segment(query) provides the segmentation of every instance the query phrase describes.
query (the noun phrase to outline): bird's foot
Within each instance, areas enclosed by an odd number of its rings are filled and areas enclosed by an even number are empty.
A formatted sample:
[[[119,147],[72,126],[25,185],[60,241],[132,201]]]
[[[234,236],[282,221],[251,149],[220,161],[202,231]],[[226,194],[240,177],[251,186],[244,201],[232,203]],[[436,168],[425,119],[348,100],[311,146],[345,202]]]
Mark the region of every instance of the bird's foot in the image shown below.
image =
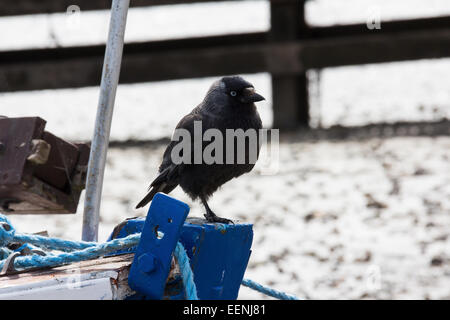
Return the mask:
[[[234,222],[232,220],[220,217],[211,212],[209,213],[204,214],[204,216],[208,222],[215,223],[234,224]]]

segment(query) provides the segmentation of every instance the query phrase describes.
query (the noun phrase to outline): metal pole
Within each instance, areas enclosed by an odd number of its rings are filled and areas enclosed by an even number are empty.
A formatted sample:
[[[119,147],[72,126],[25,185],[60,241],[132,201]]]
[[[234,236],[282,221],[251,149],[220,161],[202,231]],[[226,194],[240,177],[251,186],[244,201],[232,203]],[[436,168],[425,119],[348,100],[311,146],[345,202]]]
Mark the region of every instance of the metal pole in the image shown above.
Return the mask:
[[[97,241],[98,237],[99,214],[105,165],[111,125],[115,98],[119,77],[124,41],[124,37],[127,15],[129,4],[129,0],[113,0],[112,4],[109,31],[103,67],[98,106],[94,133],[91,148],[87,175],[86,192],[84,207],[82,238],[85,241]]]

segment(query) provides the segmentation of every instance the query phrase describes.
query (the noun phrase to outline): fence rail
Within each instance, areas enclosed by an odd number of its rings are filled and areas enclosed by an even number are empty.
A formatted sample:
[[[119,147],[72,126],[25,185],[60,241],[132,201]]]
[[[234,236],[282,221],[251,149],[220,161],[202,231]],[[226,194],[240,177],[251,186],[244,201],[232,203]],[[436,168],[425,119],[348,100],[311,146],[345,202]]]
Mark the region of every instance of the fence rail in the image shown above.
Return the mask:
[[[441,17],[382,22],[381,29],[369,30],[366,24],[357,24],[321,27],[307,26],[304,17],[304,0],[271,0],[271,30],[264,32],[215,36],[125,44],[120,83],[131,83],[212,76],[227,74],[269,72],[272,76],[274,119],[274,127],[285,129],[308,125],[309,118],[307,70],[348,65],[446,57],[450,57],[450,17]],[[21,50],[0,52],[0,92],[81,87],[99,85],[105,46],[101,45],[71,47]],[[64,11],[68,5],[77,4],[84,10],[107,8],[110,1],[92,0],[51,1],[17,0],[10,4],[0,4],[0,15]],[[201,2],[206,0],[132,0],[132,6]]]
[[[111,7],[111,0],[38,0],[40,1],[32,0],[19,0],[17,1],[8,1],[0,2],[0,16],[5,16],[24,15],[35,14],[52,13],[65,12],[71,6],[76,5],[84,11],[87,10],[109,10]],[[213,2],[218,0],[132,0],[130,7],[139,7],[157,5],[166,5],[181,4],[205,2]],[[223,1],[239,1],[237,0],[220,0]]]

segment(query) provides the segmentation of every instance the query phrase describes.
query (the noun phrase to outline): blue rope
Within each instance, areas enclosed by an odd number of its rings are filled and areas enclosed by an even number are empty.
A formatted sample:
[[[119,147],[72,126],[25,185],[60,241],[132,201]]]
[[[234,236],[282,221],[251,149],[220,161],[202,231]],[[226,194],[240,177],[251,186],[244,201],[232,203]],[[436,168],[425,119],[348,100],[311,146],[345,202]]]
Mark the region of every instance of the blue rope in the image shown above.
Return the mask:
[[[9,243],[27,243],[32,244],[41,248],[49,250],[56,250],[68,252],[75,250],[80,250],[97,245],[97,242],[73,241],[36,235],[17,233],[10,222],[5,215],[0,214],[0,222],[3,222],[9,225],[10,230],[6,230],[4,225],[0,227],[0,246],[4,247]]]
[[[264,286],[252,280],[248,279],[243,279],[242,281],[242,285],[243,285],[259,292],[273,297],[277,299],[284,300],[299,300],[296,296],[287,294],[283,292]]]
[[[17,257],[14,262],[14,268],[19,269],[51,267],[93,259],[113,253],[119,250],[124,250],[137,246],[140,240],[140,233],[130,235],[124,238],[119,238],[103,243],[77,241],[73,241],[35,235],[17,233],[10,222],[5,215],[0,214],[0,261],[0,269],[2,269],[6,259],[12,251],[4,247],[10,243],[28,243],[45,249],[63,251],[63,252],[55,254],[50,253],[45,256],[35,255]],[[198,300],[198,297],[194,277],[186,251],[181,243],[178,242],[173,254],[178,261],[185,291],[185,295],[188,300]],[[275,298],[285,300],[299,300],[296,296],[290,295],[264,286],[249,279],[243,279],[242,285]]]
[[[196,286],[194,281],[194,277],[186,251],[182,244],[178,242],[174,252],[174,254],[178,262],[182,276],[185,291],[185,295],[188,300],[199,300],[197,294]]]
[[[15,233],[15,229],[12,226],[12,225],[5,215],[1,214],[0,215],[0,247],[4,247],[9,243],[10,243],[13,238]],[[9,225],[9,230],[7,229],[8,227]]]
[[[14,234],[13,242],[25,243],[29,243],[44,249],[51,250],[56,250],[68,252],[76,250],[82,250],[87,248],[96,246],[98,243],[93,242],[77,241],[73,241],[56,238],[49,237],[37,235],[27,234]]]
[[[11,223],[4,215],[0,214],[0,222],[4,223],[0,228],[0,246],[4,246],[10,243],[26,243],[38,246],[45,249],[65,251],[57,254],[48,254],[45,256],[34,255],[17,257],[14,262],[14,267],[18,269],[37,268],[52,267],[70,263],[93,259],[122,250],[128,249],[137,246],[140,240],[141,235],[139,233],[130,235],[124,238],[119,238],[103,243],[76,241],[72,241],[35,235],[23,234],[16,233]],[[193,274],[187,254],[182,244],[178,242],[176,247],[174,253],[179,265],[185,290],[186,298],[190,300],[198,300],[197,292],[195,283],[193,279]],[[1,270],[4,266],[5,260],[12,251],[6,248],[0,248],[0,267]]]
[[[71,252],[64,252],[56,254],[49,254],[45,256],[34,255],[17,257],[14,262],[14,267],[18,269],[52,267],[70,263],[93,259],[112,253],[121,249],[129,248],[138,244],[140,239],[140,234],[133,234],[123,238],[114,239],[104,243],[97,243],[85,249]],[[0,268],[3,268],[4,261],[0,261]]]

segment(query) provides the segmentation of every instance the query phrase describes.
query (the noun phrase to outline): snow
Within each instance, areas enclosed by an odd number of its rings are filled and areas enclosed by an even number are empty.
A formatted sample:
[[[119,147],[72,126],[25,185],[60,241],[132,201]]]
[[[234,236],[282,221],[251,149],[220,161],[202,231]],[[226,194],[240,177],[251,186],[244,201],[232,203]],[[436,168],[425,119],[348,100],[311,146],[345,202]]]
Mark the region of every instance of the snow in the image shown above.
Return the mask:
[[[254,224],[254,237],[253,250],[246,277],[302,297],[341,299],[366,298],[399,299],[450,298],[450,254],[449,250],[450,200],[450,137],[399,138],[333,142],[329,141],[284,143],[280,145],[280,171],[273,175],[262,175],[258,169],[226,184],[211,198],[210,206],[220,215]],[[155,176],[164,148],[159,146],[142,148],[110,149],[108,158],[101,211],[100,240],[105,240],[116,224],[129,217],[144,216],[147,209],[133,210],[134,206],[144,194],[149,181]],[[77,239],[81,233],[82,209],[81,204],[76,215],[48,216],[11,216],[12,221],[20,231],[35,232],[47,229],[51,235]],[[191,206],[191,216],[202,216],[203,210],[199,203],[191,201],[179,188],[171,194]],[[239,297],[243,299],[264,298],[261,295],[243,287]],[[442,265],[431,266],[434,258],[442,259]],[[392,193],[394,179],[398,184],[398,191]]]

